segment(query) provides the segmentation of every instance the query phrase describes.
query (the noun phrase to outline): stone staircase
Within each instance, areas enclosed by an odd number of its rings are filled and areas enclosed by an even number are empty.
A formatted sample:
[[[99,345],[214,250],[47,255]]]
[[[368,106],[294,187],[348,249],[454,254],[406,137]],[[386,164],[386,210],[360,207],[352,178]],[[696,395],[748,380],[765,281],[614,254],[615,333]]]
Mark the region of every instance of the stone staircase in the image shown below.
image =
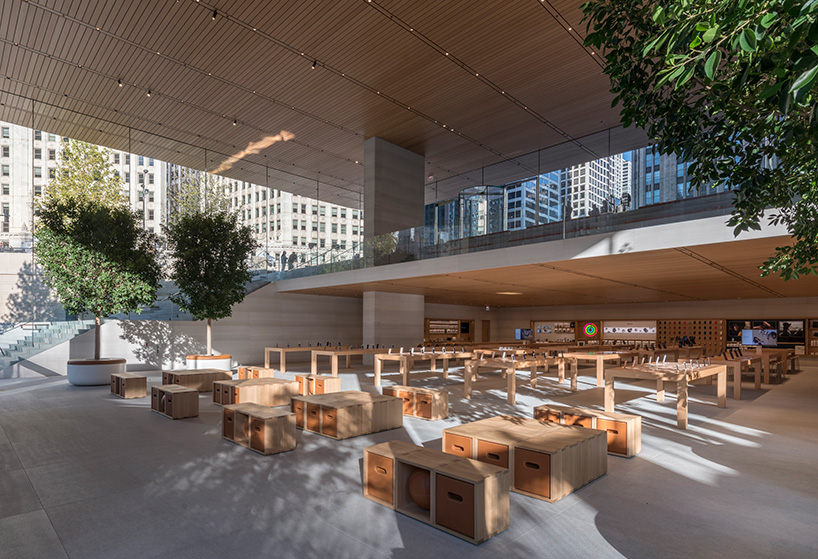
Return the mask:
[[[83,320],[33,323],[26,323],[18,325],[0,335],[0,370],[4,369],[21,361],[88,331],[94,328],[94,320]]]

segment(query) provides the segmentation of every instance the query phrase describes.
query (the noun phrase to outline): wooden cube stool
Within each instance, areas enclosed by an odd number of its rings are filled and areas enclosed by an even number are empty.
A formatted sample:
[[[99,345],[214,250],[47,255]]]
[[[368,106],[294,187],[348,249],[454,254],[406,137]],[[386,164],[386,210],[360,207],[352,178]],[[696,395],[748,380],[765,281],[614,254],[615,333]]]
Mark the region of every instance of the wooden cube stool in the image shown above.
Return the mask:
[[[444,419],[448,417],[448,392],[445,390],[437,390],[399,385],[394,385],[383,388],[383,394],[396,397],[401,398],[403,402],[403,414],[430,420]]]
[[[278,409],[251,403],[244,404],[230,404],[223,407],[222,437],[226,439],[264,455],[274,454],[295,449],[297,444],[296,437],[295,415],[286,409]]]
[[[152,386],[151,405],[152,411],[173,419],[181,419],[199,416],[199,392],[194,389],[182,386],[170,384],[170,385]]]
[[[567,425],[578,425],[584,427],[601,430],[607,432],[607,446],[609,454],[630,458],[641,451],[641,416],[614,412],[607,412],[583,408],[549,404],[535,407],[534,412],[535,419]]]
[[[116,373],[111,375],[111,392],[119,397],[128,399],[137,398],[143,398],[147,396],[147,380],[145,376],[132,373]]]
[[[298,383],[298,393],[301,395],[314,395],[340,392],[340,377],[335,377],[327,375],[311,375],[295,375],[295,379]]]

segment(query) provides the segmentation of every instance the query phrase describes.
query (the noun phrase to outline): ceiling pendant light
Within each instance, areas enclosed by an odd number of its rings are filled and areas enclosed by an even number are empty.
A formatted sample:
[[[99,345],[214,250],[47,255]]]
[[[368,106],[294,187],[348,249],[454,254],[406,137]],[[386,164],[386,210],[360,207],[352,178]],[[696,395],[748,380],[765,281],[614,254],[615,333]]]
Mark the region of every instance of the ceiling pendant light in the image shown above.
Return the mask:
[[[212,15],[212,20],[215,20],[217,18],[218,14],[217,10],[215,8]]]
[[[152,93],[150,89],[147,92],[146,96],[149,97],[151,97]]]
[[[312,64],[312,68],[313,70],[316,69],[317,65],[317,60],[314,60]]]

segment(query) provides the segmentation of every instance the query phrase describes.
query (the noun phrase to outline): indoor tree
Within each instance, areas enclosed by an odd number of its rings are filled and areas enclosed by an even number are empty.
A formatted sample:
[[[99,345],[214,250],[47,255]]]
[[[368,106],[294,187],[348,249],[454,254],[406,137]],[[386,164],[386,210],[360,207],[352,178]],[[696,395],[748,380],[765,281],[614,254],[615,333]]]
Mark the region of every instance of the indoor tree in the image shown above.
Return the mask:
[[[198,320],[207,319],[207,355],[212,354],[212,321],[232,315],[232,305],[242,302],[246,294],[246,283],[251,280],[250,259],[257,246],[249,227],[238,224],[238,214],[203,200],[199,204],[193,203],[176,212],[169,226],[165,228],[172,268],[171,279],[175,282],[179,292],[169,298]]]
[[[736,233],[759,228],[765,209],[773,207],[769,222],[786,226],[792,237],[792,245],[776,248],[776,253],[760,266],[763,276],[777,271],[785,280],[816,271],[818,264],[818,55],[818,0],[673,0],[656,2],[643,0],[596,0],[583,5],[588,31],[584,45],[602,53],[624,126],[642,126],[663,153],[673,153],[689,162],[695,187],[713,183],[735,188],[734,209],[729,223]]]
[[[44,270],[46,284],[54,290],[66,311],[73,314],[92,313],[96,319],[94,359],[100,359],[100,332],[101,318],[120,313],[137,312],[154,301],[162,273],[155,254],[156,236],[140,228],[138,216],[129,209],[127,199],[122,192],[122,183],[110,165],[108,150],[84,142],[69,140],[64,145],[54,177],[48,184],[44,194],[37,202],[34,256]]]

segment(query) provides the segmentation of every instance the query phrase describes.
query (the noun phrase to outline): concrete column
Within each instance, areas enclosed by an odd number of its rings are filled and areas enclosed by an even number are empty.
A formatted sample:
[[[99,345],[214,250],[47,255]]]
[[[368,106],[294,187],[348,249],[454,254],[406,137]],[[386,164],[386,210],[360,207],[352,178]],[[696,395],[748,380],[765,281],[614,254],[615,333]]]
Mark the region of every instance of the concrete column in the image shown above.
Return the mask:
[[[363,316],[362,339],[364,345],[369,344],[371,348],[376,344],[387,348],[393,345],[397,348],[403,347],[407,350],[422,342],[424,331],[424,296],[420,295],[380,292],[363,292]],[[374,361],[370,356],[363,362],[371,365]]]
[[[364,142],[364,234],[367,238],[417,226],[424,225],[424,157],[377,137],[372,137]]]

